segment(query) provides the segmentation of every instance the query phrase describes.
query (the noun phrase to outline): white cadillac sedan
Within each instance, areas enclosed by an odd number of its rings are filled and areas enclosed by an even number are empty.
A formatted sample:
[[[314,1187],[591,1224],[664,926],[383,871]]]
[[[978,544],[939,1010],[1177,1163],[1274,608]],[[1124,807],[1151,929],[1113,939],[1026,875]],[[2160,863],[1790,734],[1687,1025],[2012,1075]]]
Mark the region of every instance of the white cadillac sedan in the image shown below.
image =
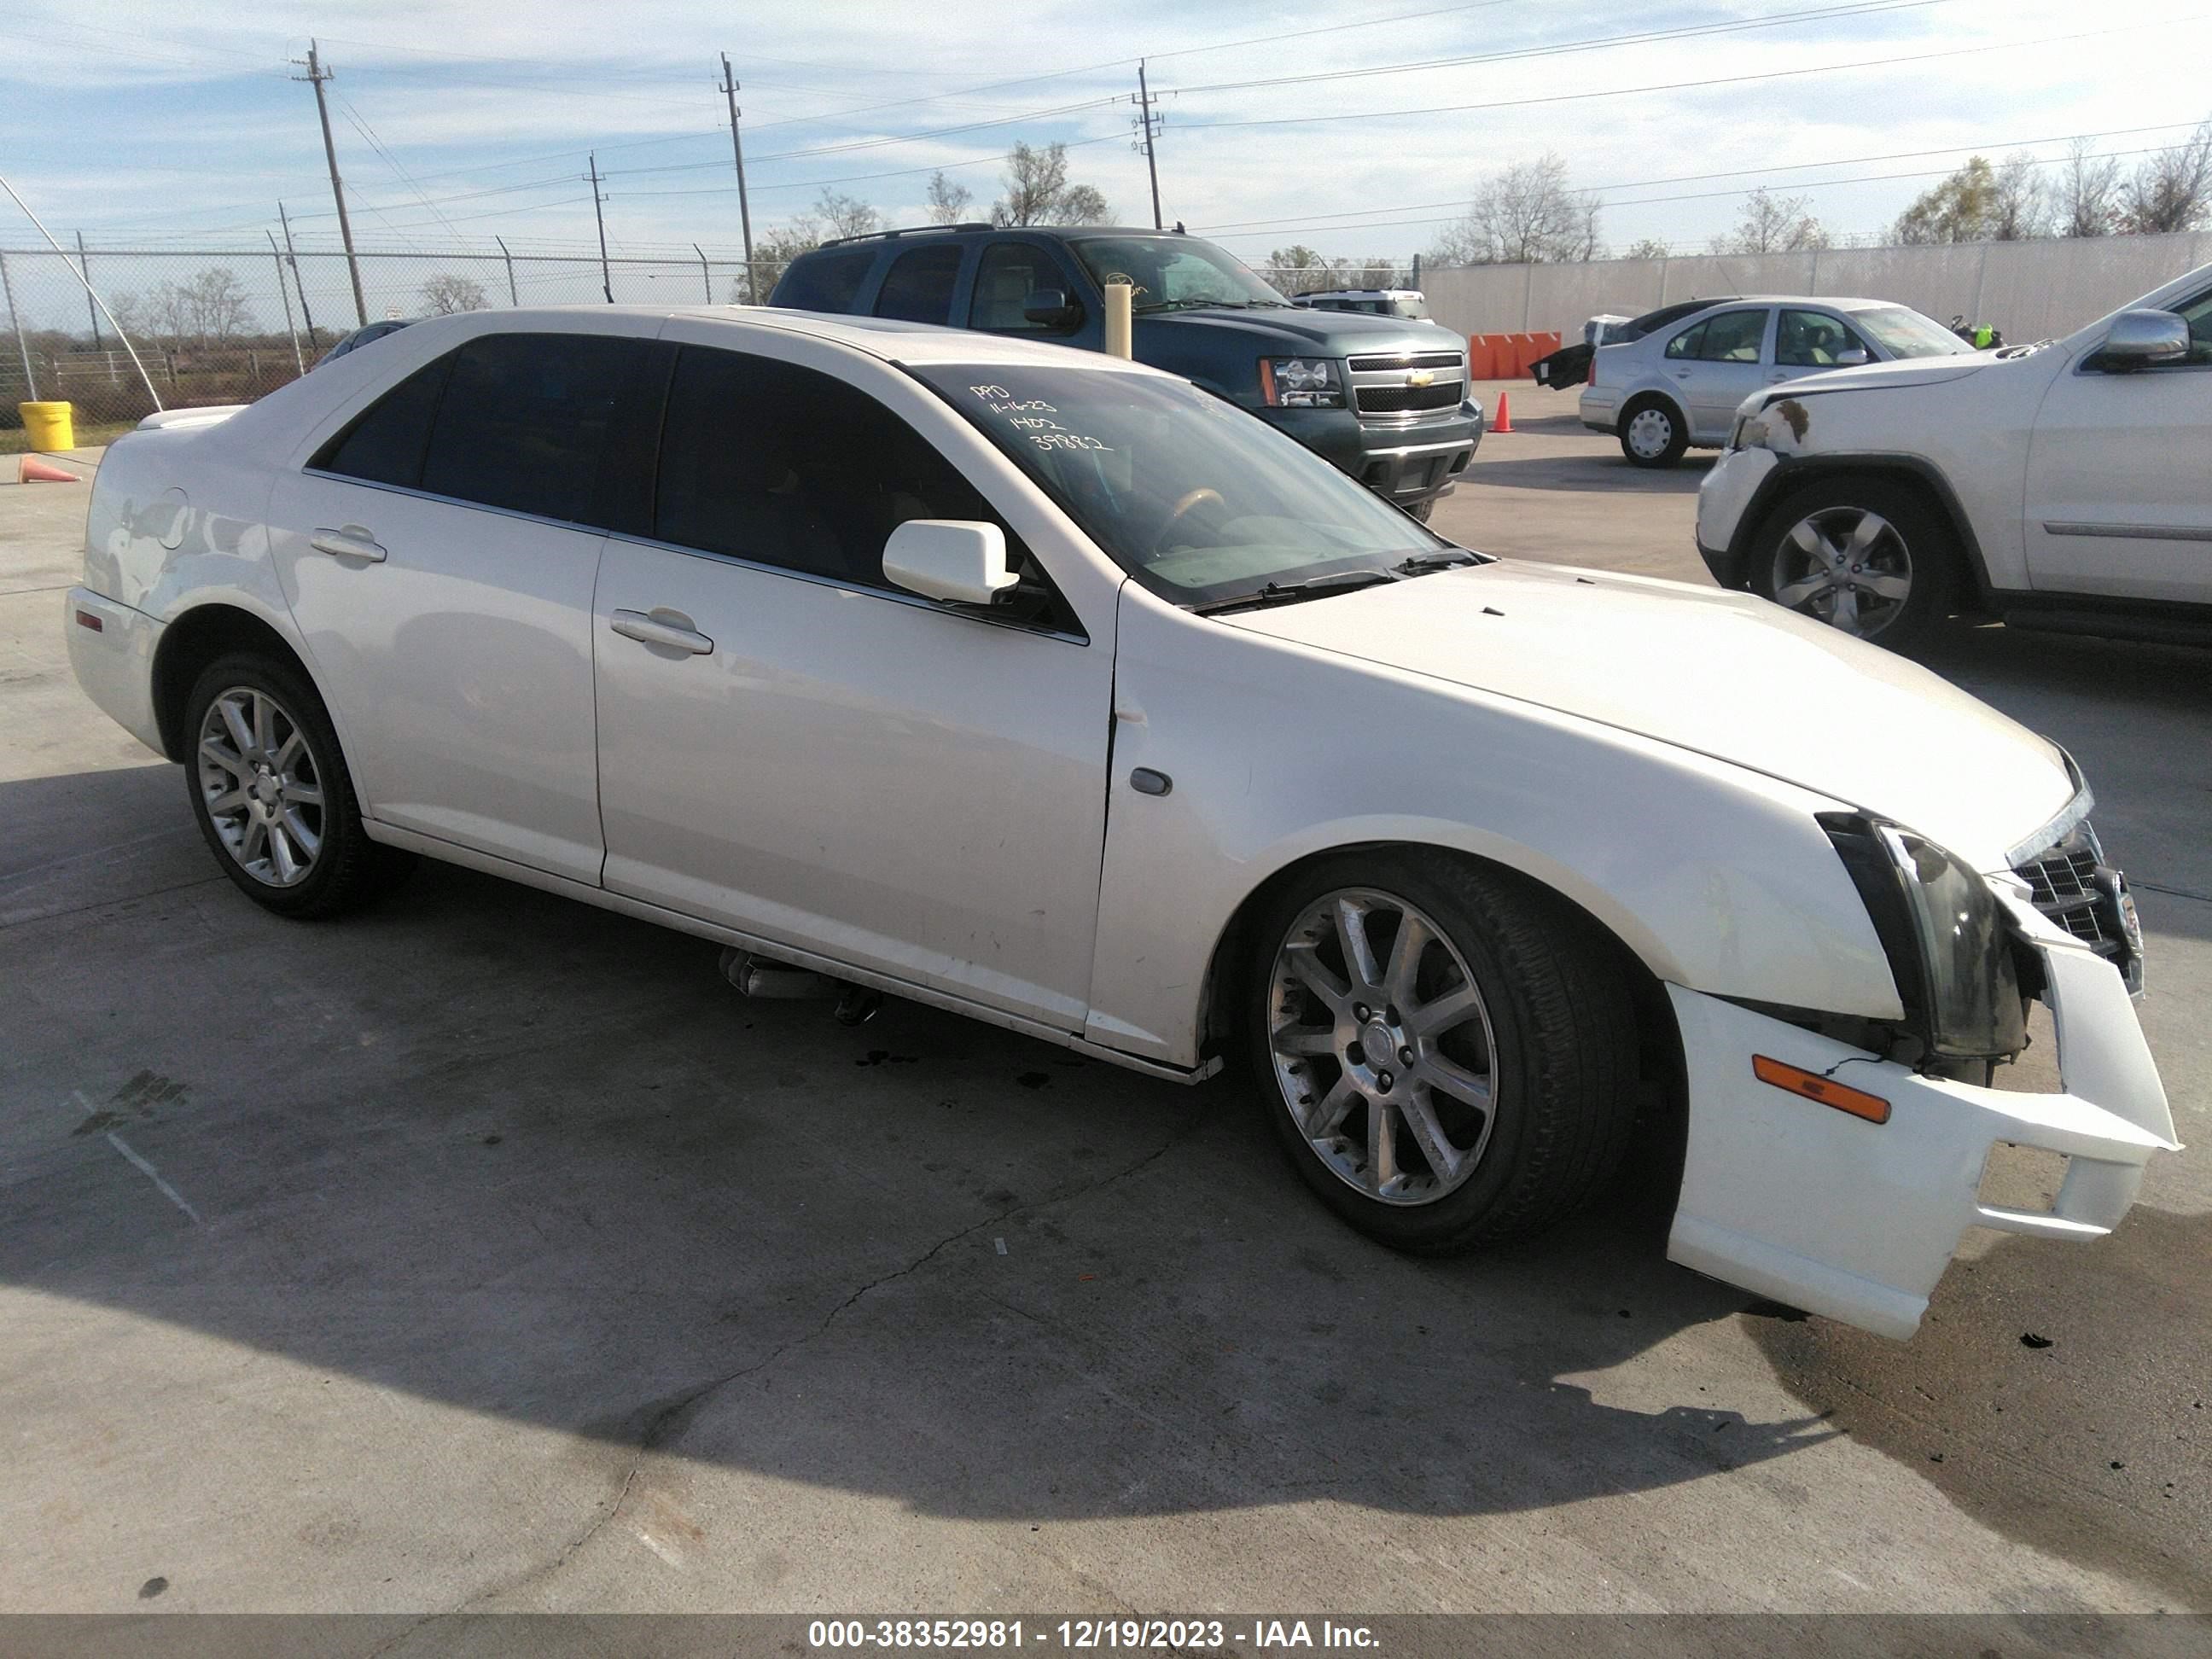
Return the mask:
[[[240,891],[282,915],[327,916],[362,903],[416,854],[446,859],[1179,1080],[1242,1060],[1298,1173],[1341,1218],[1396,1247],[1443,1252],[1532,1231],[1607,1188],[1639,1109],[1687,1114],[1673,1258],[1760,1294],[1905,1336],[1969,1225],[2082,1242],[2117,1225],[2173,1125],[2130,1000],[2141,952],[2131,901],[2088,827],[2089,793],[2066,754],[1911,664],[1745,595],[1480,556],[1448,544],[1261,422],[1176,378],[1101,356],[951,331],[763,310],[598,308],[474,313],[422,322],[237,411],[169,418],[112,447],[93,490],[84,579],[64,607],[76,675],[101,708],[184,769],[191,811]],[[2048,1210],[1999,1207],[1980,1188],[1997,1143],[2045,1148],[2071,1161]],[[2053,1015],[2063,1093],[1993,1091],[2039,1000]]]

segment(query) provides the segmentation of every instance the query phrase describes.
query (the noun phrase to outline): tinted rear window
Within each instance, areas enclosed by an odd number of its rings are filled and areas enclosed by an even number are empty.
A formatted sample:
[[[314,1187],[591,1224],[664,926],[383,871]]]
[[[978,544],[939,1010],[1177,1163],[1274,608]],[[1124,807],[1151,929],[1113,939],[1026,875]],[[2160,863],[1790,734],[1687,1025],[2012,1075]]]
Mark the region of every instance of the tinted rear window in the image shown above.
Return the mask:
[[[452,368],[432,430],[420,487],[431,493],[567,521],[605,519],[592,506],[603,458],[614,434],[629,432],[622,415],[636,415],[646,367],[659,355],[653,342],[611,336],[504,333],[476,339],[451,355]]]
[[[776,307],[828,313],[849,312],[878,253],[874,246],[819,252],[801,257],[787,269],[770,299]]]
[[[962,259],[962,248],[955,243],[913,249],[899,255],[885,275],[872,310],[877,317],[941,325],[949,324],[953,293]]]
[[[412,488],[420,483],[427,438],[452,362],[450,354],[420,369],[386,393],[311,461],[310,466],[365,482]]]

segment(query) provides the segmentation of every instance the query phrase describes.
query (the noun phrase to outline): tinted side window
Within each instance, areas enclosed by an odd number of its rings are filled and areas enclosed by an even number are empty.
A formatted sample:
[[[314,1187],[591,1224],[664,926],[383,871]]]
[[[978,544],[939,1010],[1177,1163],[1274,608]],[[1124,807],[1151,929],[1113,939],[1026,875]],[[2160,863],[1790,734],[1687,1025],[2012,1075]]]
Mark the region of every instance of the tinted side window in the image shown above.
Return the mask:
[[[1697,356],[1704,362],[1755,363],[1759,361],[1767,313],[1763,309],[1723,313],[1710,319],[1702,325],[1703,336]]]
[[[1825,313],[1785,309],[1780,313],[1777,335],[1775,361],[1778,366],[1820,368],[1834,366],[1843,352],[1856,350],[1872,355],[1855,333],[1840,320]]]
[[[1701,322],[1669,340],[1664,350],[1665,357],[1671,360],[1695,360],[1700,356],[1700,349],[1708,325]]]
[[[310,460],[310,466],[366,482],[412,488],[419,484],[427,440],[453,359],[451,353],[410,375],[378,400]]]
[[[983,252],[975,277],[969,325],[974,329],[1005,331],[1046,332],[1043,325],[1029,321],[1024,314],[1028,295],[1037,289],[1056,289],[1066,294],[1072,303],[1078,299],[1064,273],[1046,251],[1031,244],[1000,242],[989,245]]]
[[[770,298],[776,307],[835,313],[849,313],[878,253],[875,246],[825,252],[803,257],[788,268]]]
[[[517,333],[481,337],[457,350],[423,465],[422,488],[432,493],[566,521],[608,522],[597,491],[610,440],[635,428],[638,386],[655,354],[653,342],[611,336]]]
[[[845,582],[891,590],[880,568],[884,544],[896,526],[915,518],[981,520],[1006,530],[1010,564],[1023,576],[1032,603],[1009,617],[1073,630],[1073,620],[1012,531],[963,475],[900,418],[866,393],[817,371],[747,354],[687,345],[681,351],[669,392],[660,455],[655,538]]]
[[[873,307],[875,316],[939,325],[949,325],[954,288],[963,253],[958,243],[915,248],[898,256],[886,274]]]

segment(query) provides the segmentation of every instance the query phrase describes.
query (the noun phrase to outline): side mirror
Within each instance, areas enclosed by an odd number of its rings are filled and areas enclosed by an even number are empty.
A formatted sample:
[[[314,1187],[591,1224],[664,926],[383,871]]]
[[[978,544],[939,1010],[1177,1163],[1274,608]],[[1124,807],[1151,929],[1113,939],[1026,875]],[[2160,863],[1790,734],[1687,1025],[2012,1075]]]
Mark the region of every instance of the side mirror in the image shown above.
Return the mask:
[[[1864,349],[1854,348],[1846,349],[1837,354],[1834,360],[1834,367],[1852,367],[1863,366],[1870,361],[1869,355]]]
[[[1080,317],[1079,308],[1071,303],[1066,293],[1060,289],[1041,289],[1030,291],[1024,301],[1024,315],[1028,322],[1051,328],[1071,327]]]
[[[2095,355],[2098,366],[2110,372],[2123,373],[2146,367],[2186,360],[2192,347],[2188,321],[2174,313],[2153,310],[2131,310],[2120,313]]]
[[[900,587],[930,599],[976,605],[990,605],[1017,584],[1018,577],[1008,570],[1004,532],[995,525],[975,521],[912,520],[897,526],[888,539],[883,556],[884,575]]]

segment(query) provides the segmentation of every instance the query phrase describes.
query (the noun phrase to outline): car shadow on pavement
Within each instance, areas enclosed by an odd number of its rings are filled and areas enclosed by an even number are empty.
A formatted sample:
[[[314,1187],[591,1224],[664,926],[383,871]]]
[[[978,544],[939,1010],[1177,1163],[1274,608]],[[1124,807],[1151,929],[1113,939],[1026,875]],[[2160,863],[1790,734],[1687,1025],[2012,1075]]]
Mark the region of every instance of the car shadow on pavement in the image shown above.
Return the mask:
[[[1514,1510],[1695,1480],[1827,1438],[1815,1411],[1760,1421],[1704,1405],[1692,1370],[1605,1373],[1747,1300],[1662,1261],[1665,1196],[1630,1185],[1592,1214],[1538,1241],[1449,1262],[1399,1257],[1343,1229],[1299,1185],[1238,1087],[1176,1088],[952,1016],[895,1000],[867,1027],[840,1027],[818,1003],[744,1003],[719,980],[713,945],[453,868],[428,865],[377,911],[343,924],[297,926],[264,915],[221,880],[171,888],[93,927],[77,910],[0,929],[0,979],[25,989],[0,1012],[2,1273],[14,1285],[228,1341],[477,1413],[646,1449],[897,1500],[930,1515],[1029,1518],[1148,1515],[1322,1497],[1423,1515]],[[14,819],[19,786],[0,785],[0,823]]]
[[[1550,490],[1578,494],[1605,493],[1695,495],[1714,458],[1707,453],[1692,453],[1671,469],[1644,469],[1632,465],[1615,450],[1518,458],[1498,453],[1486,445],[1463,477],[1463,484]]]

